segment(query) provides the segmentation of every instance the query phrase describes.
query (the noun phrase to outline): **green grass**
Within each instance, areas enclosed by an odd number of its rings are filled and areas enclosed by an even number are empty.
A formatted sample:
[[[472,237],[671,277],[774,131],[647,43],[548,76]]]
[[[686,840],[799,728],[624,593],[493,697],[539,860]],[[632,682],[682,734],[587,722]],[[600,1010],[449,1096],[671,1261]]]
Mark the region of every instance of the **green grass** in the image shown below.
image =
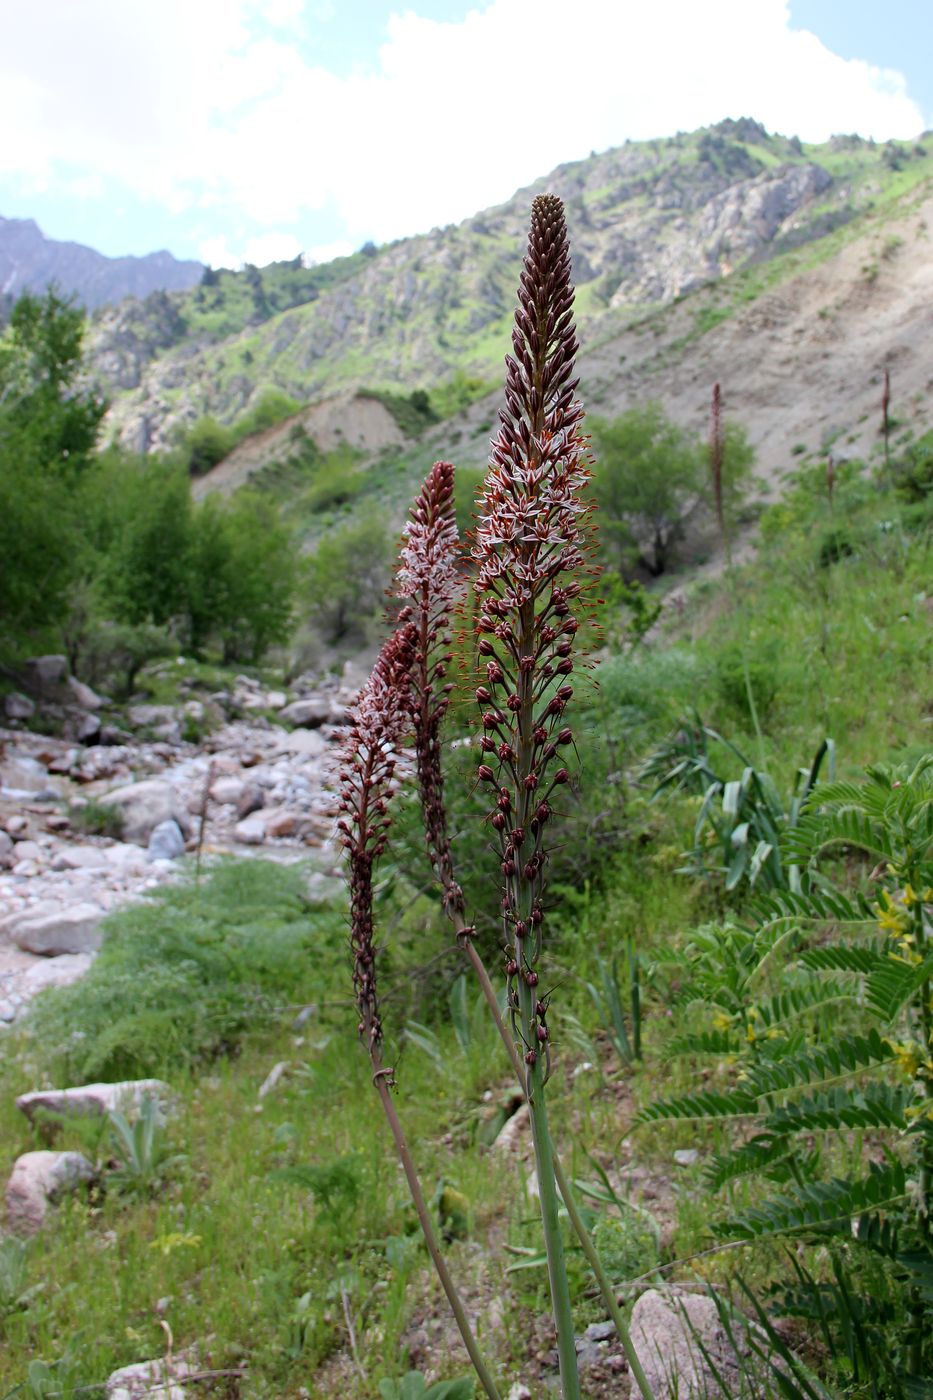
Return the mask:
[[[103,1189],[63,1203],[28,1256],[28,1284],[44,1285],[28,1306],[1,1325],[0,1396],[20,1383],[33,1359],[55,1360],[76,1337],[70,1386],[99,1384],[112,1368],[164,1352],[163,1314],[178,1350],[195,1342],[210,1369],[249,1368],[248,1381],[217,1380],[219,1395],[376,1399],[378,1380],[423,1363],[408,1343],[443,1308],[420,1246],[354,1028],[343,908],[307,904],[302,872],[256,861],[220,864],[200,886],[180,886],[110,919],[104,951],[83,983],[42,996],[27,1027],[5,1039],[0,1081],[0,1134],[10,1157],[38,1145],[12,1097],[45,1081],[153,1073],[170,1081],[181,1107],[169,1130],[170,1148],[185,1159],[154,1200],[131,1201]],[[722,1125],[654,1124],[630,1133],[634,1112],[659,1096],[730,1083],[731,1068],[664,1054],[672,1033],[691,1023],[671,1008],[683,975],[683,950],[699,926],[744,908],[742,891],[727,899],[720,881],[677,874],[693,835],[696,799],[652,797],[637,775],[645,757],[692,709],[760,761],[736,662],[745,654],[764,717],[763,761],[783,792],[826,733],[836,741],[839,776],[854,778],[868,761],[909,756],[929,747],[931,532],[929,518],[851,470],[841,475],[831,518],[815,470],[804,467],[781,503],[765,514],[759,557],[731,577],[698,586],[655,641],[602,664],[596,687],[580,687],[573,727],[584,769],[580,796],[561,804],[551,865],[550,976],[557,1072],[551,1086],[555,1137],[574,1176],[593,1182],[599,1165],[659,1226],[665,1264],[710,1246],[710,1220],[757,1203],[761,1185],[744,1180],[714,1199],[703,1184],[702,1163],[729,1144]],[[547,1308],[542,1269],[502,1272],[528,1255],[497,1255],[503,1244],[534,1251],[541,1244],[522,1159],[491,1156],[485,1143],[510,1081],[493,1035],[472,1018],[452,1014],[451,989],[462,968],[428,888],[417,809],[412,799],[398,803],[393,865],[385,867],[377,908],[389,1058],[399,1066],[399,1102],[430,1195],[452,1186],[467,1202],[448,1249],[503,1382],[527,1375],[535,1387],[536,1321]],[[469,748],[449,755],[453,843],[482,944],[497,969],[500,936],[489,896],[491,863]],[[623,1071],[585,987],[631,937],[642,961],[645,1059]],[[594,1205],[594,1225],[619,1269],[652,1268],[651,1232]],[[768,1242],[741,1251],[741,1271],[759,1289],[788,1278],[786,1258]],[[683,1281],[700,1276],[728,1291],[738,1256],[726,1252],[674,1270]],[[570,1252],[575,1311],[581,1327],[602,1315],[578,1256]],[[425,1368],[449,1378],[465,1370],[458,1345],[445,1334]],[[858,1162],[865,1143],[857,1132],[825,1152],[843,1168]],[[822,548],[828,530],[843,530],[852,549],[829,564]],[[289,1064],[278,1087],[260,1102],[257,1091],[275,1062]],[[102,1156],[100,1144],[72,1127],[61,1141]],[[472,704],[457,696],[452,731],[472,727]],[[342,1288],[354,1325],[363,1379],[350,1356]],[[675,1167],[674,1150],[698,1147],[698,1167]],[[847,1009],[829,1027],[858,1028],[858,1010]],[[297,1006],[318,1008],[300,1029],[293,1024]],[[402,1034],[410,1021],[427,1028],[415,1039]],[[804,1252],[812,1268],[825,1267],[817,1251]]]

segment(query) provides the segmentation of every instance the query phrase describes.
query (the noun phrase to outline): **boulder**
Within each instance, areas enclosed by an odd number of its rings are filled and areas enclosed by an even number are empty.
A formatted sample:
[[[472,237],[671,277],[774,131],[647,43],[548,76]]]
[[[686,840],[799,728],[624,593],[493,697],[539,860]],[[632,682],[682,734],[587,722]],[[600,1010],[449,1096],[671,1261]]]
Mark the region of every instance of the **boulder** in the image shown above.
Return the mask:
[[[104,869],[110,864],[108,848],[90,845],[68,845],[61,848],[56,854],[51,864],[52,870],[58,872],[67,870],[86,869]]]
[[[147,858],[150,862],[158,860],[173,860],[182,857],[185,852],[185,839],[178,824],[173,818],[156,826],[150,836],[147,851]]]
[[[228,776],[223,776],[216,779],[211,786],[211,796],[214,801],[223,805],[233,805],[238,804],[244,789],[244,783],[239,778]]]
[[[102,726],[98,715],[90,713],[84,713],[73,726],[74,737],[81,743],[90,744],[99,739]]]
[[[279,718],[295,727],[308,728],[317,728],[331,720],[332,711],[331,701],[325,696],[313,696],[297,700],[281,709]]]
[[[172,706],[150,705],[138,705],[129,707],[127,714],[129,721],[134,728],[148,730],[155,739],[171,744],[178,744],[181,739],[181,726],[177,712]]]
[[[65,1116],[101,1116],[114,1111],[121,1111],[130,1115],[137,1111],[145,1099],[157,1099],[163,1114],[171,1108],[173,1095],[169,1086],[156,1078],[112,1083],[99,1083],[58,1090],[54,1089],[31,1091],[16,1098],[16,1106],[32,1123],[38,1111]]]
[[[328,747],[327,741],[319,730],[297,729],[282,733],[277,736],[277,749],[279,753],[299,754],[306,757],[319,757],[325,753]]]
[[[38,861],[42,859],[43,855],[42,847],[35,841],[27,838],[16,842],[13,853],[15,860],[23,860]]]
[[[19,692],[12,692],[5,697],[4,704],[4,709],[6,717],[11,720],[27,720],[34,715],[36,708],[35,703],[27,696]]]
[[[74,677],[69,677],[67,683],[73,703],[83,710],[95,711],[103,707],[106,702],[93,689]]]
[[[263,789],[258,783],[252,782],[243,786],[236,804],[237,817],[241,821],[264,806],[265,796]]]
[[[101,803],[117,808],[122,815],[122,826],[124,838],[139,845],[146,845],[153,830],[163,822],[174,820],[186,836],[189,828],[182,804],[169,784],[161,779],[148,779],[115,789],[100,799]]]
[[[286,810],[263,812],[263,822],[267,836],[271,838],[286,838],[294,836],[298,832],[302,819],[300,815],[292,811]]]
[[[33,758],[21,755],[11,755],[0,762],[0,787],[13,795],[36,797],[49,793],[57,795],[57,791],[51,782],[43,765]]]
[[[34,1234],[41,1227],[51,1203],[67,1192],[74,1190],[82,1183],[94,1178],[94,1170],[89,1161],[79,1152],[33,1151],[20,1156],[15,1162],[6,1190],[7,1219],[11,1230],[20,1235]]]
[[[8,917],[0,927],[0,932],[24,951],[43,956],[53,957],[64,954],[79,954],[94,951],[99,947],[102,937],[100,926],[105,913],[95,904],[78,903],[65,908],[45,902]]]
[[[167,1358],[135,1363],[111,1373],[106,1382],[105,1389],[106,1400],[190,1400],[191,1390],[183,1383],[190,1377],[197,1374],[199,1364],[194,1353],[189,1351],[183,1354],[170,1354]]]
[[[234,839],[238,842],[249,845],[260,845],[266,840],[266,831],[265,824],[262,818],[257,816],[252,816],[237,823],[234,830]]]
[[[25,664],[29,687],[35,691],[46,694],[62,684],[67,674],[68,665],[66,657],[62,655],[47,655],[28,659]]]
[[[706,1294],[672,1293],[648,1290],[636,1300],[631,1319],[631,1339],[657,1400],[726,1400],[746,1392],[743,1376],[747,1373],[752,1348],[746,1344],[740,1359],[723,1326],[715,1300]],[[741,1322],[733,1324],[733,1333],[741,1347],[743,1330]],[[717,1380],[707,1356],[728,1388],[724,1390]]]

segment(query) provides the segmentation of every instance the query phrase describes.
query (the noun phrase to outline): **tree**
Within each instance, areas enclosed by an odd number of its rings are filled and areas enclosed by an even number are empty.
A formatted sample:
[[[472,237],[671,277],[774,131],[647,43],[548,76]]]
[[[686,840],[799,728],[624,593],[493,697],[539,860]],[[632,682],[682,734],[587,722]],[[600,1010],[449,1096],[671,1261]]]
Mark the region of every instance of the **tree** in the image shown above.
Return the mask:
[[[656,402],[633,408],[612,422],[593,420],[592,427],[597,460],[593,485],[599,507],[601,536],[623,574],[639,564],[654,576],[663,573],[668,564],[671,547],[682,532],[686,516],[699,497],[704,477],[705,455],[701,443],[670,421]]]
[[[327,643],[336,643],[351,637],[364,640],[370,623],[380,610],[391,567],[391,544],[384,526],[376,515],[367,515],[323,537],[309,562],[307,579],[309,611]]]
[[[81,478],[92,459],[105,402],[94,390],[78,386],[85,316],[52,289],[44,297],[22,296],[14,305],[8,326],[0,337],[0,559],[0,643],[17,647],[55,628],[82,552],[83,542],[77,496]]]

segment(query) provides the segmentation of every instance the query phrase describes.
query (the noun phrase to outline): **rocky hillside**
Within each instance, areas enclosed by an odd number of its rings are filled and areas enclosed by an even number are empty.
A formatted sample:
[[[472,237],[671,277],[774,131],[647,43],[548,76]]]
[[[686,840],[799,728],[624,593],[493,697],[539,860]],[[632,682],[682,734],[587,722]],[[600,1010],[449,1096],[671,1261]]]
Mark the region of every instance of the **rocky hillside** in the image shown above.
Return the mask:
[[[41,292],[53,282],[64,294],[72,295],[89,310],[130,297],[143,298],[156,291],[185,291],[199,282],[204,270],[200,262],[180,261],[164,250],[141,257],[130,256],[111,258],[80,244],[48,239],[33,220],[7,219],[0,216],[0,294],[12,300],[24,292]]]
[[[316,270],[317,286],[288,299],[270,294],[291,264],[218,276],[216,285],[105,312],[95,325],[91,350],[99,373],[118,391],[111,417],[112,428],[127,444],[159,447],[180,427],[207,412],[230,422],[270,383],[303,402],[364,385],[386,388],[441,385],[459,370],[484,377],[496,376],[507,334],[530,199],[549,188],[566,200],[574,250],[579,315],[585,344],[611,336],[657,309],[802,247],[816,249],[839,232],[857,234],[867,216],[933,176],[933,139],[883,147],[848,136],[815,148],[766,133],[757,123],[745,120],[661,141],[634,143],[560,167],[504,204],[461,224],[363,252]]]

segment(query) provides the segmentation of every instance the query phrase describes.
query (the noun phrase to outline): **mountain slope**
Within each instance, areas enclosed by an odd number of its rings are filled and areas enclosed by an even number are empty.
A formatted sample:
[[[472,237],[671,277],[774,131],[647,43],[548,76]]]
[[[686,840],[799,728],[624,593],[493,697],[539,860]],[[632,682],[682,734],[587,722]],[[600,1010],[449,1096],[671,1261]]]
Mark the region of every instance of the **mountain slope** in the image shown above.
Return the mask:
[[[155,291],[183,291],[198,284],[204,270],[202,264],[192,261],[180,261],[164,250],[141,257],[130,256],[111,258],[80,244],[47,239],[33,220],[7,219],[0,216],[0,294],[14,298],[25,292],[42,292],[52,282],[66,295],[74,295],[78,302],[90,310],[129,297],[144,297]]]
[[[487,380],[498,372],[507,338],[530,198],[547,187],[562,197],[567,206],[574,252],[578,315],[584,344],[605,341],[682,296],[692,300],[711,284],[734,285],[744,268],[785,267],[794,249],[814,249],[813,257],[828,256],[841,238],[858,237],[865,221],[933,176],[933,137],[913,145],[879,147],[852,137],[811,148],[767,133],[753,121],[740,121],[663,141],[635,143],[561,167],[501,206],[464,223],[363,253],[313,272],[332,277],[307,302],[276,311],[265,289],[276,285],[288,263],[239,275],[251,284],[251,298],[244,299],[246,282],[228,273],[213,287],[166,299],[157,308],[127,306],[101,314],[91,339],[94,362],[110,384],[127,389],[114,400],[111,427],[127,444],[163,447],[184,426],[206,412],[230,422],[270,383],[302,402],[365,386],[434,388],[461,370]],[[709,307],[713,323],[722,310]]]

